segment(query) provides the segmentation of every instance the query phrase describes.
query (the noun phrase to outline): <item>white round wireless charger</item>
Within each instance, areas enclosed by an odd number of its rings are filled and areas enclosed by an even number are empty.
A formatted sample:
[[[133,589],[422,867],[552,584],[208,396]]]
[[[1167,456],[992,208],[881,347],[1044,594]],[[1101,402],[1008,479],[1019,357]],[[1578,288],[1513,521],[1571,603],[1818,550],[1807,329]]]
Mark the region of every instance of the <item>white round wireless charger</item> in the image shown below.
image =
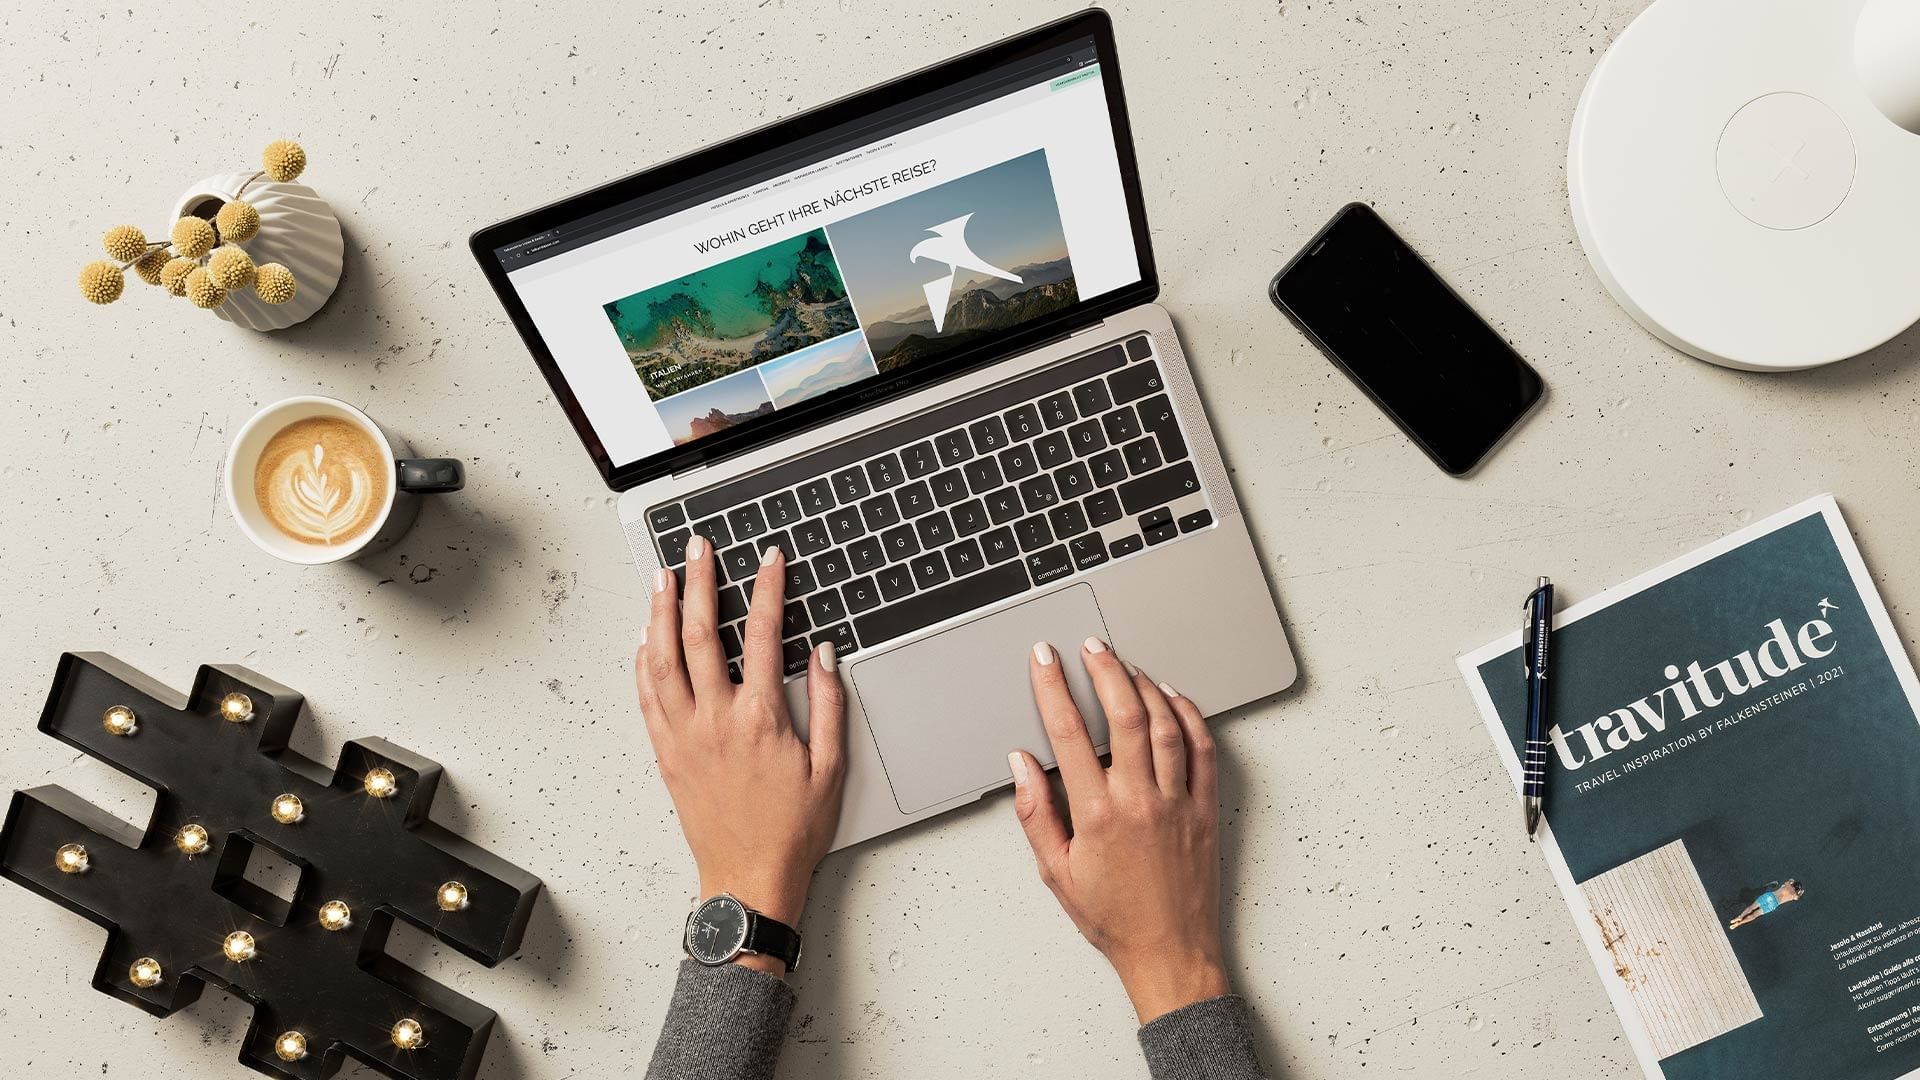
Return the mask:
[[[1920,320],[1920,137],[1889,118],[1920,116],[1920,103],[1906,99],[1920,62],[1920,0],[1655,0],[1614,42],[1589,78],[1571,129],[1568,178],[1572,218],[1591,263],[1613,297],[1653,334],[1682,351],[1716,364],[1752,370],[1796,370],[1834,362],[1878,346]]]

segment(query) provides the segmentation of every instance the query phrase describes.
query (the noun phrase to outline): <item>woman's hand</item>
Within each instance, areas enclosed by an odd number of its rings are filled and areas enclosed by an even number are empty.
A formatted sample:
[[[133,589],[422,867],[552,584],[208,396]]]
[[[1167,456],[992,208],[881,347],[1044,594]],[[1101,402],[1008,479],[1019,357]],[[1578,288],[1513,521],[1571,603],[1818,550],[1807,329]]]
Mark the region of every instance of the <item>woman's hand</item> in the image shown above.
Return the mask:
[[[1080,931],[1114,966],[1143,1024],[1185,1005],[1229,993],[1221,948],[1217,789],[1213,742],[1196,705],[1121,662],[1103,642],[1090,637],[1080,652],[1110,726],[1111,766],[1103,769],[1067,685],[1057,652],[1047,643],[1035,645],[1029,667],[1034,691],[1066,791],[1073,824],[1071,835],[1038,761],[1022,750],[1009,755],[1016,786],[1014,807],[1034,851],[1040,875]]]
[[[844,695],[831,643],[815,648],[809,662],[809,739],[803,743],[794,731],[784,692],[781,630],[786,562],[778,547],[768,547],[756,577],[744,636],[740,686],[731,682],[717,627],[717,567],[711,544],[697,535],[687,543],[684,599],[676,595],[675,574],[663,568],[655,580],[651,618],[635,660],[640,702],[656,757],[699,871],[702,898],[728,891],[752,909],[797,927],[813,870],[828,850],[840,810],[844,771]],[[775,974],[785,973],[780,961],[765,956],[743,956],[739,962]]]

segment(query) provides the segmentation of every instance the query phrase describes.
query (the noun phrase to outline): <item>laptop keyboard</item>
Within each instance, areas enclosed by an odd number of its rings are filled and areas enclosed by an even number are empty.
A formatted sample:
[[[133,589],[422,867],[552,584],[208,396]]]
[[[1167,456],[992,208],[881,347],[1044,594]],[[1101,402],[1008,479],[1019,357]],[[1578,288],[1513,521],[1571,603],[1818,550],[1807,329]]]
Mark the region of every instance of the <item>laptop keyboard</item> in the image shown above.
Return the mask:
[[[782,652],[787,675],[804,673],[812,647],[831,639],[842,658],[1158,545],[1214,523],[1148,337],[1142,334],[737,480],[647,510],[647,521],[663,564],[684,574],[685,545],[696,531],[718,552],[720,635],[736,682],[745,618],[762,550],[778,545],[788,558]]]

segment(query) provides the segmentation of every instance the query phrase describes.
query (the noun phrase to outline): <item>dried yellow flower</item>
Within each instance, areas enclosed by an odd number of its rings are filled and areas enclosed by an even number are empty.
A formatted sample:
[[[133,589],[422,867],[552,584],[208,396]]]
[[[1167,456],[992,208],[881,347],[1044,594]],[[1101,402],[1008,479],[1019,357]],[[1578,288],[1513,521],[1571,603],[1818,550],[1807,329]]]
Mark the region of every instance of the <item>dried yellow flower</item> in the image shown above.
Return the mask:
[[[185,294],[196,307],[211,309],[218,306],[225,301],[227,294],[212,278],[204,267],[196,267],[185,277]]]
[[[229,244],[224,244],[214,250],[207,264],[209,275],[222,289],[229,291],[243,289],[252,284],[256,272],[254,263],[244,250]]]
[[[259,299],[270,304],[280,304],[290,301],[296,293],[296,281],[290,270],[282,264],[269,263],[258,266],[254,280],[254,290]]]
[[[86,299],[95,304],[107,304],[119,299],[124,289],[124,275],[120,267],[110,261],[98,260],[83,266],[79,276],[79,286]]]
[[[217,238],[212,225],[206,220],[191,215],[177,220],[172,228],[171,237],[174,248],[180,256],[196,260],[206,255],[215,245]]]
[[[147,242],[143,232],[139,228],[129,225],[119,225],[108,230],[103,236],[103,245],[107,253],[115,260],[121,263],[128,263],[140,258],[146,252]]]
[[[154,247],[134,262],[133,267],[142,280],[151,285],[161,284],[163,270],[172,255],[165,247]]]
[[[198,268],[198,264],[195,260],[179,257],[174,257],[167,260],[161,271],[159,284],[174,296],[186,296],[186,277],[194,270]]]
[[[257,209],[250,204],[242,201],[234,201],[223,204],[217,212],[214,220],[223,241],[241,243],[253,238],[258,232],[261,220]]]
[[[301,146],[290,140],[276,140],[266,147],[262,156],[263,169],[271,179],[281,182],[291,182],[299,176],[306,166],[306,155]]]

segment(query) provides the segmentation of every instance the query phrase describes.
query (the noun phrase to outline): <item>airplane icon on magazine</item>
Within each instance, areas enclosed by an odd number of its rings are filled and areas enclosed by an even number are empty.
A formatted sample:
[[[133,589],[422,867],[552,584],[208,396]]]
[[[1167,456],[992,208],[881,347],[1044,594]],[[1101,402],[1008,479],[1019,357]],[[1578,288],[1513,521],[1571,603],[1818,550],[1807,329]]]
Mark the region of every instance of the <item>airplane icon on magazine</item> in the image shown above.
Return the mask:
[[[927,259],[948,264],[948,274],[923,286],[936,334],[941,332],[955,278],[960,269],[972,270],[1015,283],[1023,283],[1020,276],[992,265],[971,250],[965,238],[965,229],[972,212],[928,228],[935,236],[921,241],[910,250],[909,262]]]
[[[1823,597],[1818,606],[1819,613],[1823,616],[1830,610],[1837,610],[1837,606],[1830,601],[1830,598]]]

